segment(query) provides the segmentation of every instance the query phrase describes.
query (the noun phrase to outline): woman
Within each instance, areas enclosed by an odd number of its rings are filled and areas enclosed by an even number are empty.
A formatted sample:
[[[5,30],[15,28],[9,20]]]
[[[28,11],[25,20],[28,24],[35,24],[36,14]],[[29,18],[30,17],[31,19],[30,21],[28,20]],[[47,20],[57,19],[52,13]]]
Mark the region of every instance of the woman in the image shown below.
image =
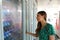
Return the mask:
[[[39,40],[55,40],[55,33],[52,25],[46,22],[47,15],[45,11],[39,11],[37,14],[37,19],[38,23],[36,31],[36,34],[28,32],[25,33],[31,35],[33,35],[31,36],[39,37]]]

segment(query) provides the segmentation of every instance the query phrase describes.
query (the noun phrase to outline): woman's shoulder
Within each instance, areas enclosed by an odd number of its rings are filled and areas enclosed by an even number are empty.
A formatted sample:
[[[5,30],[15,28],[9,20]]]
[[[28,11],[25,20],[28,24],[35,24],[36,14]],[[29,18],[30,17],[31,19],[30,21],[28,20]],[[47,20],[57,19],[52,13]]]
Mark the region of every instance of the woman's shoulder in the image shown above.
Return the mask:
[[[54,26],[52,24],[48,23],[46,24],[49,26]]]
[[[50,35],[51,35],[55,34],[55,30],[53,26],[53,25],[48,23],[47,25],[48,25],[46,29]]]
[[[47,28],[53,28],[53,25],[49,23],[47,23]]]

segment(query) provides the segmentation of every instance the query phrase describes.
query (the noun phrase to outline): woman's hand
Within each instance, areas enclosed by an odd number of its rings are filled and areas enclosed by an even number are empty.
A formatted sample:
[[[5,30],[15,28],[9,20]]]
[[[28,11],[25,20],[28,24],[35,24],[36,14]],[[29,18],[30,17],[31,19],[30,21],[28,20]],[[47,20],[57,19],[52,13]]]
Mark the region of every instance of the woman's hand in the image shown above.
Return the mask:
[[[26,31],[26,34],[28,34],[30,33]]]
[[[54,35],[50,35],[49,38],[49,40],[55,40],[55,36]]]
[[[31,36],[38,37],[38,35],[33,33],[29,32],[26,31],[26,34],[33,35]]]
[[[26,34],[30,34],[30,32],[26,32]]]

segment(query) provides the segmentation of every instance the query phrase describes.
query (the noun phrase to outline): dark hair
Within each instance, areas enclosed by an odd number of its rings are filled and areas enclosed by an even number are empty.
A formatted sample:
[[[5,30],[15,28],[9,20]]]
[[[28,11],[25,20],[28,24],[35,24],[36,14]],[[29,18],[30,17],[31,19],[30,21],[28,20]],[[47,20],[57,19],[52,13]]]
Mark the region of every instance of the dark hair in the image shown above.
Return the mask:
[[[47,15],[45,11],[40,11],[36,14],[39,14],[43,16],[44,16],[45,22],[46,20]]]
[[[44,20],[46,21],[46,19],[47,15],[45,11],[40,11],[36,14],[39,14],[43,16],[44,16]],[[40,31],[42,26],[41,22],[38,22],[36,32]]]

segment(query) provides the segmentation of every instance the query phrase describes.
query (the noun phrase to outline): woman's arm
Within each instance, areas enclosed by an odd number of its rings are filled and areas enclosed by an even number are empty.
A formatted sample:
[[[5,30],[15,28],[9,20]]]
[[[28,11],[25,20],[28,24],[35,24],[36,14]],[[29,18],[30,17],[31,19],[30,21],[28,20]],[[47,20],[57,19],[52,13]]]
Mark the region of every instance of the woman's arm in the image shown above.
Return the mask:
[[[50,35],[49,38],[49,40],[55,40],[55,36],[54,35]]]
[[[38,35],[30,32],[26,32],[26,34],[33,35],[31,36],[38,37]]]

